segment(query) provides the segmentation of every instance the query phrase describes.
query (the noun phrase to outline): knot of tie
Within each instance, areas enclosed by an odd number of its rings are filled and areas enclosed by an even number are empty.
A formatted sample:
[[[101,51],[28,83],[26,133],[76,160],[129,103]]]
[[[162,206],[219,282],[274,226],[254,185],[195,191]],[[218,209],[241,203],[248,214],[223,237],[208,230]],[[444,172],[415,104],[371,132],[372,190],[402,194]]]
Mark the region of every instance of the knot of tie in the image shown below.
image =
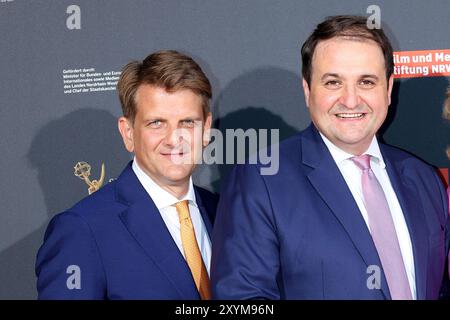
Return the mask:
[[[364,154],[364,155],[352,157],[351,159],[362,171],[370,169],[370,155]]]
[[[184,200],[175,204],[175,206],[179,216],[179,220],[180,222],[186,219],[190,218],[190,216],[188,204],[188,200]]]

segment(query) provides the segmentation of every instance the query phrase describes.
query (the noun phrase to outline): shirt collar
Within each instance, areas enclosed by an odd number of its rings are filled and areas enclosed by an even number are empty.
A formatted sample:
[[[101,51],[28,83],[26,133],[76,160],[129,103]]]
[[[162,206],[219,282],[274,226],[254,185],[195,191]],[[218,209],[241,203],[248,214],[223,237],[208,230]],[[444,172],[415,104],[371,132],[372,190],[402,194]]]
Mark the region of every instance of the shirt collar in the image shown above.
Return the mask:
[[[190,177],[189,181],[189,185],[187,193],[180,199],[178,199],[173,195],[161,187],[148,175],[143,171],[136,160],[136,157],[133,158],[132,168],[141,183],[153,201],[158,210],[171,206],[183,200],[188,200],[190,204],[197,206],[196,201],[195,194],[193,186],[192,177]]]
[[[320,132],[319,133],[321,137],[331,154],[336,164],[339,164],[355,156],[348,153],[339,148],[335,145],[327,138]],[[383,169],[385,168],[385,163],[380,150],[378,142],[376,137],[374,136],[367,150],[362,154],[367,154],[371,156],[373,161],[377,164]]]

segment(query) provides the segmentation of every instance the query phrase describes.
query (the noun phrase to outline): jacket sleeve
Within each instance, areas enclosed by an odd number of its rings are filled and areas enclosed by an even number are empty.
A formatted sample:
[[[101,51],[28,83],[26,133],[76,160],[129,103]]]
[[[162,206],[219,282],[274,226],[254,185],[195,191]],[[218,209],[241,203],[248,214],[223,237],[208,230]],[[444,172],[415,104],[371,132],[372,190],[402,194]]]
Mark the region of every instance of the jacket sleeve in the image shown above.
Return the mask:
[[[44,237],[44,242],[38,252],[36,262],[36,267],[38,299],[104,299],[106,289],[104,271],[96,241],[91,229],[86,221],[78,214],[71,212],[65,212],[54,217],[50,222]]]
[[[214,299],[280,299],[280,292],[277,281],[280,276],[279,243],[270,199],[265,183],[256,165],[241,165],[235,167],[231,172],[221,192],[213,234],[213,247],[211,267],[211,278],[213,295]]]

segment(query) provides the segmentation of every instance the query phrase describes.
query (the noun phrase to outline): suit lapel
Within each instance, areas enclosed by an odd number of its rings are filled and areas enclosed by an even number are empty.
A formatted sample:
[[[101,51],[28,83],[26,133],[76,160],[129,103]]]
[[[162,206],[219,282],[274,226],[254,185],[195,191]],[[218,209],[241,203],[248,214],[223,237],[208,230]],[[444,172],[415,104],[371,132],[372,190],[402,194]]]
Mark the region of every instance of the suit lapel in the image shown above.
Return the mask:
[[[204,205],[203,200],[199,192],[198,191],[197,187],[194,186],[195,195],[197,204],[202,218],[208,233],[209,238],[211,239],[212,235],[212,225],[211,220],[209,217],[208,212]]]
[[[413,250],[415,272],[417,299],[426,299],[426,281],[428,258],[428,237],[426,230],[423,226],[425,219],[422,205],[419,200],[420,198],[414,186],[409,182],[406,170],[404,170],[404,162],[391,160],[387,151],[382,148],[384,158],[386,163],[386,167],[391,183],[401,207],[408,228]]]
[[[117,199],[128,204],[128,209],[121,213],[120,218],[123,223],[133,237],[152,261],[166,276],[168,280],[180,294],[182,299],[191,299],[198,294],[194,281],[187,265],[177,246],[173,240],[158,210],[145,190],[142,186],[129,165],[119,179],[117,190]]]
[[[369,231],[356,203],[347,185],[330,153],[315,128],[311,125],[302,136],[302,160],[304,164],[312,168],[308,175],[309,180],[317,192],[343,226],[366,265],[381,265],[376,249]],[[381,289],[386,298],[390,298],[390,295],[385,277],[382,277]]]

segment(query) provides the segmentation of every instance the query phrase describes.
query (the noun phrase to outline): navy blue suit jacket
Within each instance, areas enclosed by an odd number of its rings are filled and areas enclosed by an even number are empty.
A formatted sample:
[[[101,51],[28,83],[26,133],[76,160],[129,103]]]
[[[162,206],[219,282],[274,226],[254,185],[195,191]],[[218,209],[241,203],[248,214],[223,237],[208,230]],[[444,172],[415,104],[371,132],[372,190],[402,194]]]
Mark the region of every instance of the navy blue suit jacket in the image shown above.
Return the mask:
[[[118,179],[105,186],[70,209],[54,217],[47,228],[43,244],[38,253],[36,262],[37,288],[40,299],[200,299],[188,266],[166,227],[162,218],[154,203],[135,175],[130,162]],[[211,230],[218,198],[211,193],[195,186],[196,201],[209,234]],[[75,272],[66,269],[72,265],[78,266],[81,273],[81,289],[68,289],[67,280]]]
[[[389,290],[381,268],[381,289],[369,289],[367,283],[373,272],[368,266],[382,266],[366,224],[343,177],[315,127],[310,127],[280,144],[279,172],[275,175],[260,175],[260,164],[235,166],[222,190],[213,235],[213,250],[211,276],[214,297],[225,299],[390,299]],[[433,168],[409,154],[380,143],[388,174],[403,211],[412,242],[418,299],[434,299],[438,297],[444,274],[444,265],[448,248],[447,204],[445,190]]]

